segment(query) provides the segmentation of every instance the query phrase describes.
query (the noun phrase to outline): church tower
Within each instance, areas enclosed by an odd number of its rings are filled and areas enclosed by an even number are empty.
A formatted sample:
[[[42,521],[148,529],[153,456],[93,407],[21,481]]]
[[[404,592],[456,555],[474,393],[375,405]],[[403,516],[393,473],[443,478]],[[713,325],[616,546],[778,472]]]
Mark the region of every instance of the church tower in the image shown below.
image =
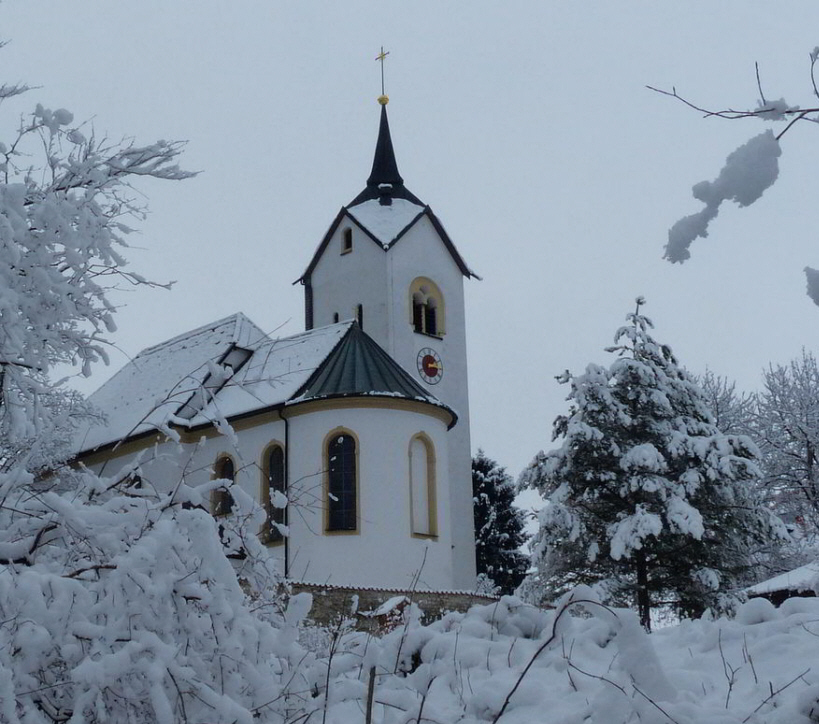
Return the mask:
[[[308,330],[351,318],[427,390],[457,413],[458,421],[448,432],[448,472],[449,504],[454,586],[462,591],[475,589],[475,550],[472,504],[471,458],[463,280],[478,276],[469,269],[432,209],[406,188],[399,172],[389,129],[385,95],[381,97],[380,124],[372,168],[364,190],[339,211],[299,281],[304,285],[306,326]]]

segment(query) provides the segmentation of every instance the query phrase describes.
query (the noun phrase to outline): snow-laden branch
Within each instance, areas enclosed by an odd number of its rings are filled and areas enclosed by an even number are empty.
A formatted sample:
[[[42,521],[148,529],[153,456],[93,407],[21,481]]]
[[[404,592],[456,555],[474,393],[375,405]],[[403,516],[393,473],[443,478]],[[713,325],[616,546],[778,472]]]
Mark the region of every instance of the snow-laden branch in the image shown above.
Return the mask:
[[[702,210],[679,220],[670,228],[664,256],[671,262],[683,262],[690,257],[690,247],[695,239],[707,237],[709,224],[716,217],[722,202],[732,200],[742,207],[755,203],[776,180],[779,174],[778,159],[781,154],[780,140],[800,121],[819,123],[819,106],[813,104],[805,107],[788,103],[784,98],[768,101],[763,91],[757,63],[756,76],[760,97],[755,108],[741,109],[728,108],[719,110],[707,109],[685,98],[674,88],[670,91],[647,85],[650,90],[675,99],[708,118],[720,118],[732,120],[754,118],[771,122],[786,122],[785,127],[777,133],[769,130],[752,138],[729,155],[723,168],[714,182],[703,181],[693,187],[693,196],[705,204]],[[808,296],[819,305],[819,272],[809,267],[805,267]],[[810,79],[812,95],[819,99],[819,88],[816,81],[816,66],[819,59],[819,45],[810,54]]]

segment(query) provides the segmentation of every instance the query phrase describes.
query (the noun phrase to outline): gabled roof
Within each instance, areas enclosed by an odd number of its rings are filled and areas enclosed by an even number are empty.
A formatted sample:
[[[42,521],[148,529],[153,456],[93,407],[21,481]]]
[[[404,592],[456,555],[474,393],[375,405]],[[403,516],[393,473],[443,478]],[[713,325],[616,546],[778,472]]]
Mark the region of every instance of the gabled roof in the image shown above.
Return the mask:
[[[466,264],[438,218],[431,209],[406,188],[398,170],[390,134],[386,110],[386,106],[382,105],[380,126],[372,170],[364,190],[349,204],[341,209],[321,241],[305,271],[296,282],[309,283],[311,274],[334,234],[345,218],[351,220],[364,231],[368,237],[386,252],[395,244],[424,216],[428,218],[462,273],[467,277],[480,278]]]
[[[107,424],[80,428],[75,436],[75,449],[79,451],[91,449],[153,430],[177,412],[196,390],[200,389],[212,370],[210,364],[218,362],[232,347],[251,348],[267,336],[241,312],[190,331],[142,351],[90,396],[89,401],[107,417]]]
[[[338,323],[284,338],[272,339],[243,315],[236,314],[142,351],[88,399],[105,416],[107,422],[78,429],[73,447],[77,453],[88,452],[155,432],[170,425],[187,430],[211,425],[215,420],[228,420],[321,398],[349,396],[401,397],[445,408],[455,422],[455,414],[422,389],[413,379],[352,321]]]

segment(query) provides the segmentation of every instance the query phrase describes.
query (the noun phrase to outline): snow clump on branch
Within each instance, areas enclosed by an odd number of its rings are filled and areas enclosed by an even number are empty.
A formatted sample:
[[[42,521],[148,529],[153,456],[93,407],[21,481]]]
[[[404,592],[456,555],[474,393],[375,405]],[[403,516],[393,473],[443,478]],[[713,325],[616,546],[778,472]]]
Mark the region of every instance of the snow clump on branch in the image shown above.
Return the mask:
[[[741,208],[752,204],[776,181],[779,172],[778,161],[781,151],[780,143],[770,129],[751,139],[731,153],[719,175],[713,182],[703,181],[695,185],[692,190],[694,197],[705,203],[705,208],[676,222],[669,231],[667,244],[665,248],[665,258],[672,262],[683,262],[690,257],[689,247],[697,237],[707,237],[709,224],[717,215],[723,201],[734,200]]]

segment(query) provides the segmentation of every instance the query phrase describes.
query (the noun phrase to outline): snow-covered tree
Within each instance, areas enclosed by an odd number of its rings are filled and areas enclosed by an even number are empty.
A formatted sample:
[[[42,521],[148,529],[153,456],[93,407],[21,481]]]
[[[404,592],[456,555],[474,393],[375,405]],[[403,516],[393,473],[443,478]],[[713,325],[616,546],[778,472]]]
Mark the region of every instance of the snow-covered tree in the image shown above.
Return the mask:
[[[524,531],[525,520],[523,511],[513,505],[516,491],[512,478],[503,467],[480,451],[472,459],[473,510],[475,531],[477,572],[486,576],[505,594],[511,594],[523,580],[528,566],[528,557],[519,550],[528,538]]]
[[[571,385],[569,414],[559,416],[554,423],[554,439],[563,441],[558,449],[539,454],[522,476],[521,484],[538,489],[548,501],[540,514],[540,528],[535,539],[533,562],[537,569],[521,587],[528,597],[553,599],[578,583],[595,584],[610,601],[636,601],[643,626],[650,626],[651,609],[661,603],[672,604],[681,615],[697,616],[709,607],[720,607],[750,564],[752,550],[781,528],[761,504],[757,492],[757,449],[748,437],[722,434],[715,425],[702,391],[678,364],[669,347],[655,342],[649,333],[652,323],[639,312],[644,300],[637,299],[637,309],[615,335],[615,346],[607,349],[618,357],[608,368],[591,363],[581,375],[564,374],[560,380]]]
[[[105,358],[104,335],[115,328],[109,288],[117,283],[146,284],[144,278],[125,270],[124,249],[128,218],[142,213],[130,184],[142,177],[179,180],[191,175],[176,166],[181,144],[162,141],[142,147],[131,141],[112,143],[84,133],[66,109],[49,110],[40,105],[20,122],[16,135],[0,147],[0,721],[10,724],[52,722],[243,722],[270,720],[295,702],[282,684],[295,679],[289,657],[294,650],[293,613],[282,623],[273,596],[279,579],[256,535],[264,514],[241,490],[234,490],[235,514],[223,522],[223,541],[243,555],[231,561],[206,505],[210,489],[227,483],[219,480],[193,490],[181,474],[160,491],[140,482],[138,465],[110,479],[67,467],[73,420],[94,413],[77,397],[50,383],[49,374],[57,363],[76,364],[87,374],[93,362]],[[0,102],[24,93],[25,86],[0,86]]]
[[[650,89],[679,100],[708,117],[734,120],[751,118],[783,124],[776,134],[771,128],[752,138],[729,155],[718,177],[713,181],[701,181],[692,188],[693,197],[705,205],[700,211],[679,220],[669,230],[664,257],[672,262],[683,262],[690,257],[690,246],[698,238],[707,238],[709,223],[716,217],[723,201],[735,201],[741,208],[756,202],[778,177],[779,171],[778,159],[782,152],[780,139],[800,121],[819,122],[819,88],[816,77],[816,66],[819,59],[819,45],[810,54],[810,87],[814,102],[798,105],[790,104],[783,98],[776,99],[766,98],[757,66],[757,82],[759,97],[755,108],[744,110],[727,109],[711,110],[700,107],[679,95],[676,89],[670,91],[649,87]],[[819,270],[805,267],[808,294],[815,303],[819,305]]]
[[[743,435],[748,435],[758,444],[755,433],[757,397],[752,393],[748,393],[737,390],[736,383],[726,377],[715,374],[708,370],[701,375],[694,375],[693,380],[703,393],[708,408],[712,415],[714,423],[720,431],[726,434]]]
[[[764,388],[758,397],[757,433],[763,456],[764,483],[779,513],[814,535],[819,531],[819,367],[813,354],[803,350],[801,357],[785,365],[770,366],[764,373]]]

